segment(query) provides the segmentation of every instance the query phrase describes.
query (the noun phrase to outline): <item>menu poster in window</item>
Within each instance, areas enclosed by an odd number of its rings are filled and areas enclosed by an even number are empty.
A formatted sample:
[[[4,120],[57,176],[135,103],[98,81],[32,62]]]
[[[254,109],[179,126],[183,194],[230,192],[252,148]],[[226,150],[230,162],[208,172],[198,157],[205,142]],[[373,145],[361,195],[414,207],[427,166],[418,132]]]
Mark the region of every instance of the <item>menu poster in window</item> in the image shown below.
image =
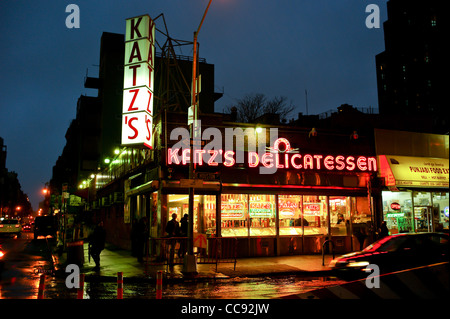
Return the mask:
[[[251,202],[250,205],[249,214],[251,218],[272,218],[274,217],[274,213],[273,204],[269,202]]]
[[[299,207],[299,203],[294,200],[288,199],[280,199],[279,202],[279,210],[280,218],[286,219],[287,218],[293,218],[295,219],[299,217],[297,212]]]
[[[304,203],[303,210],[304,215],[315,216],[320,216],[321,208],[321,204],[320,202],[318,203]]]
[[[244,205],[241,203],[222,203],[221,207],[222,213],[222,219],[243,219],[244,217]]]

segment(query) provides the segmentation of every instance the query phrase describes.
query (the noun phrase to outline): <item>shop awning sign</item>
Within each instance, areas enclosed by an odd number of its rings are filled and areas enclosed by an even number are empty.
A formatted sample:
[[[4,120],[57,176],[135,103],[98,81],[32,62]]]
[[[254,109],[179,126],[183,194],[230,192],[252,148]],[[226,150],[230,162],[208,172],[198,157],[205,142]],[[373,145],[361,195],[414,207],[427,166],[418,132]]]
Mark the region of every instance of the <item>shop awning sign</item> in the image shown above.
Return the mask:
[[[418,157],[397,156],[385,155],[380,155],[378,160],[379,162],[379,173],[380,177],[384,177],[386,186],[391,187],[420,187],[449,188],[449,160],[440,158]]]

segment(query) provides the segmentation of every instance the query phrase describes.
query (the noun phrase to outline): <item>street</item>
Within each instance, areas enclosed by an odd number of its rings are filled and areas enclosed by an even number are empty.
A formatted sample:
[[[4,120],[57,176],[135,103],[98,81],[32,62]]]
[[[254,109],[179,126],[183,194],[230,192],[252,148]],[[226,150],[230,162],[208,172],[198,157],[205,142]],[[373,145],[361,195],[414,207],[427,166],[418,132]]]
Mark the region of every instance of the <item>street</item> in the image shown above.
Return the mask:
[[[77,299],[77,290],[66,288],[64,273],[57,276],[52,269],[51,259],[45,238],[33,240],[32,233],[23,233],[21,238],[1,238],[0,242],[5,252],[5,265],[0,282],[0,299],[36,299],[38,294],[39,278],[41,274],[46,274],[44,299]],[[192,282],[163,282],[163,299],[267,299],[280,297],[286,295],[305,292],[316,289],[339,284],[344,282],[335,278],[319,277],[308,277],[284,276],[282,277],[238,278]],[[111,279],[106,280],[100,278],[96,280],[95,276],[91,276],[85,281],[83,299],[117,299],[117,283]],[[125,276],[123,294],[123,299],[156,299],[156,285],[151,281],[128,280]]]

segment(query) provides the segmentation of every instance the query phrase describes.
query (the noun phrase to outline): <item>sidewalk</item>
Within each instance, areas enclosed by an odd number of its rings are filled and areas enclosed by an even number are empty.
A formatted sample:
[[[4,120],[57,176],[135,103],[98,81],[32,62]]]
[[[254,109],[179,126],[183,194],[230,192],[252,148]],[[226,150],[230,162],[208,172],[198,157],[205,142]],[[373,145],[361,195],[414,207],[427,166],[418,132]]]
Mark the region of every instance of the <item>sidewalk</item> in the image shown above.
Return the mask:
[[[131,256],[131,252],[107,244],[100,256],[101,262],[101,266],[99,271],[93,271],[95,264],[93,260],[89,262],[88,251],[88,244],[84,242],[84,263],[80,273],[84,273],[86,281],[92,280],[113,281],[117,280],[117,272],[123,272],[124,281],[137,280],[148,280],[155,281],[156,277],[157,271],[163,271],[164,280],[200,280],[254,277],[261,277],[275,275],[309,275],[314,276],[331,274],[330,269],[328,265],[332,258],[331,254],[325,256],[325,266],[322,266],[322,255],[303,255],[271,257],[238,258],[235,271],[233,263],[223,263],[218,265],[217,270],[215,264],[198,264],[197,267],[198,274],[194,276],[185,276],[182,272],[183,265],[175,265],[172,269],[168,270],[166,265],[151,265],[138,262],[136,257]],[[67,254],[65,251],[60,257],[55,252],[53,256],[56,271],[64,276],[65,270],[67,263]]]

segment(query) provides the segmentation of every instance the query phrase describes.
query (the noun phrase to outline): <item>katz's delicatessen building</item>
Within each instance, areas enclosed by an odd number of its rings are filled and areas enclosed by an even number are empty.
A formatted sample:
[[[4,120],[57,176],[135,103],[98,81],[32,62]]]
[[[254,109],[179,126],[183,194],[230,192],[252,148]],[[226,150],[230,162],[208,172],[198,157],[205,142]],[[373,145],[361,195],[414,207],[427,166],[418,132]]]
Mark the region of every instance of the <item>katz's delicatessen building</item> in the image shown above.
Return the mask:
[[[238,256],[267,256],[314,253],[321,253],[325,239],[332,239],[336,253],[351,251],[360,247],[354,235],[363,232],[366,246],[370,241],[374,222],[371,182],[377,173],[377,161],[365,140],[353,141],[347,136],[324,132],[312,137],[308,131],[300,131],[291,129],[277,130],[277,137],[268,128],[259,133],[255,126],[225,130],[222,126],[220,139],[204,135],[199,147],[194,149],[195,179],[189,179],[190,148],[181,140],[169,141],[164,157],[165,165],[161,170],[162,178],[158,184],[152,184],[159,189],[151,194],[152,200],[151,237],[164,237],[164,226],[175,212],[179,221],[184,214],[189,214],[189,186],[194,186],[194,233],[202,233],[209,237],[232,237],[238,240]],[[252,147],[262,134],[266,135],[266,141],[257,149]]]

